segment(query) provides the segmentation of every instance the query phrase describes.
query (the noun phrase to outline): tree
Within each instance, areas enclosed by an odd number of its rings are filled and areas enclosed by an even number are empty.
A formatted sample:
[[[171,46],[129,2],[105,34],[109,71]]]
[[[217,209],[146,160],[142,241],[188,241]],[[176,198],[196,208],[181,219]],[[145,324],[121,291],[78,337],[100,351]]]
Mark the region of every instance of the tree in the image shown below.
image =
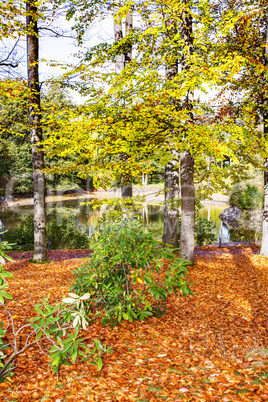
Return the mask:
[[[131,45],[122,53],[116,54],[115,59],[115,72],[120,73],[125,68],[126,64],[130,62],[132,58],[132,47]],[[120,2],[118,1],[114,9],[115,13],[114,22],[114,30],[115,42],[119,42],[123,40],[124,35],[123,34],[123,30],[122,21],[120,17],[116,15],[119,10],[120,6]],[[132,197],[133,192],[132,189],[132,185],[131,178],[126,175],[121,174],[121,194],[122,198]],[[129,35],[133,27],[133,18],[131,10],[127,15],[125,19],[125,36]],[[128,158],[127,154],[120,154],[120,159],[124,162]]]
[[[32,175],[31,148],[28,117],[28,93],[26,83],[22,81],[14,81],[6,80],[0,82],[0,86],[3,86],[5,92],[0,98],[0,135],[1,139],[0,154],[0,176],[3,180],[3,183],[9,184],[8,188],[8,192],[13,193],[24,193],[33,191],[32,180]]]
[[[266,156],[264,163],[264,209],[263,213],[262,236],[262,241],[260,254],[263,256],[268,257],[268,159]],[[264,128],[263,130],[265,139],[268,139],[268,96],[266,92],[265,95],[263,104],[264,108],[263,113]],[[267,69],[268,65],[268,14],[267,12],[266,34],[265,52],[264,57],[264,65]],[[267,81],[268,76],[265,72],[266,80]]]
[[[180,160],[181,201],[181,217],[180,240],[180,256],[194,263],[194,247],[195,241],[194,237],[195,221],[195,198],[194,175],[194,160],[191,149],[187,148],[181,153]],[[181,16],[181,35],[184,41],[184,50],[181,62],[182,66],[182,71],[191,69],[191,61],[193,53],[193,37],[191,3],[187,0],[183,0],[182,3],[184,5]],[[193,124],[193,105],[191,100],[191,96],[193,99],[193,91],[189,91],[186,95],[184,102],[185,103],[184,107],[189,110],[189,120],[190,124]],[[185,136],[188,136],[187,131]]]
[[[46,260],[46,223],[45,200],[45,192],[44,153],[40,146],[42,139],[42,126],[39,77],[39,29],[45,29],[51,31],[58,37],[58,33],[48,26],[52,19],[51,14],[48,19],[46,14],[50,12],[52,7],[53,15],[58,5],[55,1],[50,4],[45,3],[39,4],[33,0],[26,2],[26,10],[22,15],[26,15],[26,21],[21,32],[17,31],[16,19],[14,19],[14,28],[8,28],[13,25],[8,20],[11,16],[7,13],[7,21],[5,35],[13,37],[15,35],[26,34],[27,50],[28,82],[29,115],[32,151],[33,172],[34,194],[34,228],[35,236],[34,255],[33,260],[37,262],[41,262]],[[37,28],[39,21],[46,19],[46,26]]]
[[[228,173],[235,173],[236,167],[244,161],[252,160],[252,147],[256,146],[257,137],[248,135],[252,132],[236,118],[233,107],[218,105],[215,111],[193,97],[193,91],[200,90],[206,92],[205,85],[218,86],[225,81],[232,79],[240,67],[241,57],[235,53],[228,53],[223,46],[227,33],[233,29],[238,17],[229,12],[218,17],[218,8],[209,0],[193,5],[187,1],[177,1],[169,0],[166,5],[159,2],[135,4],[135,12],[140,15],[141,27],[132,31],[132,34],[114,43],[99,44],[87,53],[83,65],[79,66],[83,92],[91,95],[91,99],[81,110],[80,115],[73,125],[80,126],[87,132],[86,136],[70,129],[60,138],[52,135],[48,143],[51,155],[69,152],[75,149],[78,155],[75,168],[82,173],[93,171],[104,181],[122,174],[137,178],[146,166],[148,170],[150,160],[156,160],[163,166],[168,164],[174,159],[173,149],[181,156],[181,183],[185,190],[182,197],[184,226],[183,225],[181,244],[184,249],[181,254],[193,261],[194,188],[193,177],[212,175],[218,183],[225,185],[223,178],[219,173],[219,163],[228,155],[235,161]],[[108,64],[116,60],[117,55],[123,54],[131,42],[135,56],[120,73],[105,72]],[[164,78],[164,66],[181,66],[169,80]],[[129,5],[124,5],[118,13],[122,19],[128,14]],[[119,159],[120,154],[128,155],[127,159],[123,161]],[[217,18],[215,22],[211,15],[212,11]],[[90,159],[91,165],[84,165]],[[195,159],[195,172],[193,155]]]
[[[32,154],[30,126],[28,111],[29,90],[25,81],[21,80],[6,80],[0,81],[0,88],[3,87],[3,93],[0,97],[0,135],[1,139],[0,148],[0,177],[3,178],[3,184],[8,186],[9,195],[33,195],[33,189]],[[41,94],[42,114],[42,127],[44,139],[46,136],[46,132],[51,130],[58,131],[57,125],[53,124],[53,115],[57,115],[64,121],[64,125],[69,123],[65,120],[65,111],[71,112],[76,107],[72,102],[65,88],[61,88],[59,84],[53,82],[46,86],[42,86]],[[63,174],[61,175],[57,174],[47,177],[46,183],[47,191],[57,190],[59,188],[64,189],[64,185],[76,187],[84,186],[85,182],[78,178],[74,171],[68,175]],[[59,164],[63,167],[72,164],[74,157],[73,155],[68,155],[60,160],[57,155],[52,159],[48,159],[45,154],[45,165],[51,167]]]
[[[179,219],[179,207],[178,202],[180,194],[179,183],[179,155],[175,145],[171,152],[174,158],[165,165],[165,182],[164,186],[165,196],[164,223],[162,241],[176,248],[178,247]],[[172,80],[178,75],[178,60],[176,52],[173,57],[165,67],[165,72],[166,80]],[[173,37],[178,34],[176,25],[174,21],[175,20],[167,19],[167,35]],[[171,98],[169,102],[176,104],[175,100]]]
[[[165,165],[165,182],[164,186],[165,196],[164,223],[164,227],[163,231],[162,242],[171,245],[176,248],[178,247],[179,220],[179,198],[180,194],[179,183],[179,161],[178,152],[175,150],[172,151],[174,158]]]
[[[235,113],[236,117],[241,120],[245,130],[255,139],[255,143],[252,147],[250,161],[260,169],[259,159],[264,158],[264,190],[265,194],[263,218],[263,231],[262,238],[261,255],[268,256],[268,180],[267,165],[268,115],[267,90],[268,91],[267,70],[268,24],[267,26],[268,4],[267,0],[262,1],[256,0],[249,3],[244,0],[237,1],[225,2],[222,4],[223,10],[222,14],[231,13],[235,16],[236,22],[233,28],[222,41],[222,45],[225,55],[232,54],[239,55],[240,61],[237,67],[236,75],[223,80],[223,87],[227,88],[229,93],[236,102],[231,101],[227,107]],[[263,134],[260,130],[260,125],[263,125]]]
[[[37,24],[38,12],[35,0],[33,0],[26,3],[27,50],[28,78],[28,84],[30,92],[29,107],[30,126],[32,149],[33,172],[34,192],[34,253],[33,260],[40,263],[47,260],[46,222],[45,193],[44,152],[37,147],[42,141],[41,109],[40,98],[39,69],[39,36]]]

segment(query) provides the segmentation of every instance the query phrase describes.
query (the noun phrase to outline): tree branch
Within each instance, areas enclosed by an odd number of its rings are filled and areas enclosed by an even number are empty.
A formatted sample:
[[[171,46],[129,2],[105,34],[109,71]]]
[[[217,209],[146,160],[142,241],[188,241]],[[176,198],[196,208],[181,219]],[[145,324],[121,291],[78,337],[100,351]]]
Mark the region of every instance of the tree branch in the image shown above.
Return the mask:
[[[21,38],[18,38],[15,43],[13,47],[9,53],[6,58],[0,61],[0,66],[6,66],[10,67],[15,68],[18,66],[18,63],[7,62],[10,57],[14,51],[20,39]]]
[[[52,32],[55,36],[56,37],[61,37],[75,39],[75,37],[70,35],[65,35],[55,31],[53,29],[46,27],[39,27],[38,30],[41,31],[39,30],[44,30]]]

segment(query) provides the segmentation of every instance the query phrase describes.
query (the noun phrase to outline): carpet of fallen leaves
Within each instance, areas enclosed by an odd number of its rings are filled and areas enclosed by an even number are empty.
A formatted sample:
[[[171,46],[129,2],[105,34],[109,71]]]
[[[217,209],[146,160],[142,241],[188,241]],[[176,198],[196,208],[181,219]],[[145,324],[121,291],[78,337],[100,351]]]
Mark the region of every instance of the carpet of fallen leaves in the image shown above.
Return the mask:
[[[114,329],[96,323],[83,333],[89,345],[96,336],[108,346],[112,345],[114,352],[104,358],[104,367],[99,373],[95,367],[84,362],[62,367],[58,377],[52,373],[48,365],[48,359],[37,347],[33,347],[18,357],[15,376],[11,378],[11,383],[0,384],[0,401],[103,401],[133,401],[137,402],[154,401],[255,401],[268,401],[268,348],[268,301],[268,259],[259,256],[257,247],[243,246],[220,248],[208,246],[196,249],[195,265],[189,268],[188,280],[193,283],[194,297],[170,296],[166,314],[160,318],[151,318],[144,322],[129,323],[124,321]],[[29,317],[35,315],[33,305],[50,292],[52,302],[60,301],[63,294],[67,294],[72,277],[72,270],[81,265],[82,258],[89,253],[85,250],[54,251],[49,254],[50,264],[36,265],[27,262],[32,253],[11,253],[16,262],[7,263],[7,269],[13,273],[14,278],[8,282],[15,300],[7,301],[7,306],[14,316],[17,326],[22,326]]]

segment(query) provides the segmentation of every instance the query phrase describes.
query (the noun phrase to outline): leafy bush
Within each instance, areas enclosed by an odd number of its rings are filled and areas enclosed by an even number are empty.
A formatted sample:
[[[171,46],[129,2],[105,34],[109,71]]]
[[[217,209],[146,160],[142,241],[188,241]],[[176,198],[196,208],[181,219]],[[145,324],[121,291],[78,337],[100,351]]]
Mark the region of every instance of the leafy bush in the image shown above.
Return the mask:
[[[53,220],[47,224],[47,235],[49,239],[51,249],[69,248],[70,249],[87,249],[89,246],[89,238],[86,233],[81,233],[79,229],[77,229],[74,222],[63,218],[62,224],[57,224],[56,220]]]
[[[5,232],[5,233],[3,237],[7,242],[10,242],[15,243],[13,249],[16,250],[33,250],[34,238],[34,234],[33,217],[30,215],[22,215],[20,218],[20,225],[11,232]]]
[[[256,231],[255,229],[251,229],[243,227],[240,227],[235,229],[231,228],[229,229],[230,233],[230,240],[233,242],[243,242],[255,244],[256,242],[261,241],[261,232]]]
[[[217,241],[217,236],[213,233],[213,229],[215,229],[215,225],[214,225],[209,221],[205,218],[200,218],[200,217],[196,219],[195,224],[195,240],[197,245],[200,246],[211,244],[212,244]]]
[[[245,187],[238,185],[234,187],[230,196],[229,200],[229,204],[232,206],[236,206],[240,208],[242,210],[247,210],[262,209],[263,197],[263,195],[256,185],[247,184]]]
[[[7,292],[8,284],[6,280],[8,278],[12,278],[12,274],[4,270],[5,260],[7,259],[12,261],[12,259],[6,254],[4,250],[8,250],[11,249],[11,245],[6,241],[4,242],[0,242],[0,305],[4,305],[6,299],[13,299],[12,295]],[[6,333],[6,329],[4,327],[4,323],[0,322],[0,383],[3,382],[8,375],[12,375],[14,373],[11,373],[13,369],[9,362],[4,363],[6,356],[3,351],[9,348],[9,345],[4,343],[4,338]],[[4,235],[1,232],[0,235]]]
[[[261,215],[253,211],[243,210],[237,225],[233,228],[229,228],[231,241],[238,242],[246,242],[255,244],[256,242],[261,241],[262,233],[262,222]]]
[[[74,284],[70,289],[78,294],[90,293],[91,308],[97,315],[102,314],[102,323],[115,325],[123,319],[133,322],[133,320],[144,320],[148,317],[163,312],[168,293],[179,291],[185,296],[192,293],[189,287],[189,283],[185,280],[185,276],[189,262],[176,257],[172,250],[168,247],[162,247],[153,239],[153,235],[143,225],[140,221],[132,219],[130,220],[120,220],[113,223],[104,223],[95,234],[91,236],[91,247],[95,250],[89,260],[78,269],[74,271]],[[170,265],[164,267],[165,259],[169,260]]]
[[[57,223],[56,219],[54,219],[47,224],[47,235],[49,239],[51,249],[59,249],[63,248],[78,249],[86,249],[89,245],[89,239],[86,233],[82,233],[76,228],[74,223],[66,219],[63,219],[61,224]],[[4,236],[5,240],[16,243],[15,250],[24,250],[26,251],[33,250],[34,244],[34,234],[33,215],[24,215],[20,217],[20,225],[11,232],[6,232]]]
[[[89,315],[84,302],[90,298],[90,294],[85,294],[80,297],[74,293],[70,293],[68,298],[63,298],[62,302],[55,306],[48,303],[49,296],[34,307],[38,315],[32,319],[28,320],[29,324],[24,325],[16,330],[11,312],[5,307],[5,299],[13,299],[12,295],[6,292],[8,285],[6,278],[12,278],[12,274],[4,270],[5,259],[13,260],[4,253],[3,249],[10,249],[11,245],[6,242],[0,244],[0,303],[6,314],[8,323],[4,328],[4,323],[0,323],[0,383],[7,380],[7,377],[14,375],[13,371],[15,367],[14,362],[18,355],[34,344],[37,344],[42,352],[49,355],[50,359],[50,364],[54,373],[58,372],[61,364],[69,364],[76,361],[78,357],[87,360],[91,357],[93,360],[92,364],[96,365],[99,371],[102,367],[102,355],[111,352],[111,348],[101,344],[98,339],[93,340],[95,344],[91,352],[79,334],[79,328],[85,329],[88,324],[86,316]],[[5,343],[6,339],[6,329],[11,328],[13,339],[10,344]],[[21,345],[19,334],[22,330],[27,331],[27,335],[25,343]],[[44,341],[51,346],[47,353],[43,345]],[[8,350],[9,355],[4,354],[3,350]]]

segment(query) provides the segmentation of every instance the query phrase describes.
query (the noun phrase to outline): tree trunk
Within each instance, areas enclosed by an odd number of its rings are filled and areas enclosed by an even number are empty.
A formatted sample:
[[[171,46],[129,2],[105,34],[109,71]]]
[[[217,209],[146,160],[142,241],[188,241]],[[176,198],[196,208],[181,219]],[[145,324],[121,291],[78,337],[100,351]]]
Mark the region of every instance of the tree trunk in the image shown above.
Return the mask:
[[[123,175],[121,175],[121,197],[124,198],[132,197],[133,193],[132,183],[127,181]]]
[[[168,244],[176,248],[178,247],[179,217],[179,207],[178,203],[179,195],[179,174],[178,169],[179,165],[178,154],[176,151],[172,151],[175,158],[168,163],[165,167],[165,199],[164,222],[164,229],[162,239],[163,242]]]
[[[182,153],[180,158],[181,200],[181,219],[180,242],[180,257],[186,259],[194,263],[194,242],[195,206],[194,172],[194,160],[189,149]],[[182,70],[190,70],[189,59],[192,54],[193,46],[192,15],[185,9],[182,13],[180,31],[181,29],[181,34],[184,41],[184,45],[187,50],[184,54],[181,64],[182,66]],[[189,91],[184,100],[183,106],[189,110],[189,121],[193,121],[192,106],[191,98],[192,98],[194,94]],[[181,0],[187,7],[190,0]],[[186,134],[186,139],[187,137],[187,131]]]
[[[130,34],[133,28],[133,15],[132,10],[127,16],[125,21],[126,27],[126,33],[125,31],[126,36]],[[132,46],[130,45],[127,50],[124,56],[125,66],[132,60]]]
[[[178,248],[179,224],[179,208],[178,204],[179,192],[179,162],[178,153],[175,148],[171,152],[174,157],[175,158],[165,165],[165,181],[164,185],[165,193],[164,225],[162,240],[165,243],[169,244],[175,248]],[[173,80],[176,76],[178,72],[178,60],[174,59],[168,66],[167,64],[165,70],[166,80]],[[170,29],[169,34],[173,36],[177,34],[176,23],[172,20],[167,20],[167,24]],[[174,105],[174,99],[170,99],[170,103]]]
[[[123,33],[122,22],[117,22],[115,19],[114,22],[114,30],[115,42],[121,41],[123,38]],[[123,53],[121,54],[117,54],[115,57],[115,72],[120,73],[122,70],[123,72],[125,61],[124,63],[125,58]],[[120,4],[119,0],[117,0],[117,3],[118,5],[114,6],[114,14],[116,14],[117,13],[119,9],[119,4]]]
[[[193,179],[194,177],[194,160],[188,149],[182,153],[180,157],[180,165],[181,173],[180,171],[181,189],[181,219],[180,242],[180,254],[181,258],[194,262],[194,236],[195,214],[195,191]]]
[[[263,257],[268,257],[268,158],[266,158],[264,164],[264,170],[265,168],[264,175],[264,209],[263,214],[262,233],[262,241],[260,255],[265,256]],[[267,128],[266,129],[268,132]]]
[[[264,209],[263,213],[262,234],[262,241],[260,255],[268,257],[268,158],[266,158],[264,164]],[[264,104],[263,120],[264,128],[264,135],[267,139],[268,131],[268,98],[266,97]],[[266,36],[265,57],[265,65],[268,66],[268,17],[267,15],[266,32]],[[266,76],[266,81],[268,78],[268,76]]]
[[[38,65],[39,61],[39,43],[37,23],[37,13],[38,11],[34,1],[26,2],[26,9],[27,15],[26,19],[27,31],[27,54],[28,76],[28,84],[30,91],[29,109],[30,125],[32,148],[33,171],[34,191],[34,253],[33,260],[37,262],[47,261],[46,223],[45,196],[45,175],[43,171],[44,167],[44,153],[38,149],[37,145],[42,139],[41,115],[40,98],[39,73]]]
[[[115,72],[119,73],[123,70],[126,65],[132,58],[132,46],[125,52],[127,53],[123,54],[116,55]],[[121,197],[123,198],[132,197],[133,192],[132,187],[132,181],[127,178],[123,175],[121,175]],[[119,41],[123,39],[123,31],[122,22],[118,22],[114,21],[114,29],[115,41]],[[126,34],[127,36],[133,27],[133,16],[131,12],[126,18]],[[115,13],[118,11],[120,2],[117,0],[117,4],[114,8]],[[120,158],[127,160],[127,155],[120,155]]]
[[[133,193],[133,190],[131,178],[126,178],[123,174],[121,177],[121,197],[123,198],[132,197]],[[126,33],[125,31],[126,36],[129,34],[133,27],[133,16],[132,12],[127,15],[125,22],[126,26]],[[132,46],[129,46],[128,50],[126,52],[123,56],[124,60],[124,68],[132,59]],[[125,159],[127,159],[127,156],[125,156]]]
[[[147,186],[148,184],[148,174],[146,174],[142,173],[142,186]]]

